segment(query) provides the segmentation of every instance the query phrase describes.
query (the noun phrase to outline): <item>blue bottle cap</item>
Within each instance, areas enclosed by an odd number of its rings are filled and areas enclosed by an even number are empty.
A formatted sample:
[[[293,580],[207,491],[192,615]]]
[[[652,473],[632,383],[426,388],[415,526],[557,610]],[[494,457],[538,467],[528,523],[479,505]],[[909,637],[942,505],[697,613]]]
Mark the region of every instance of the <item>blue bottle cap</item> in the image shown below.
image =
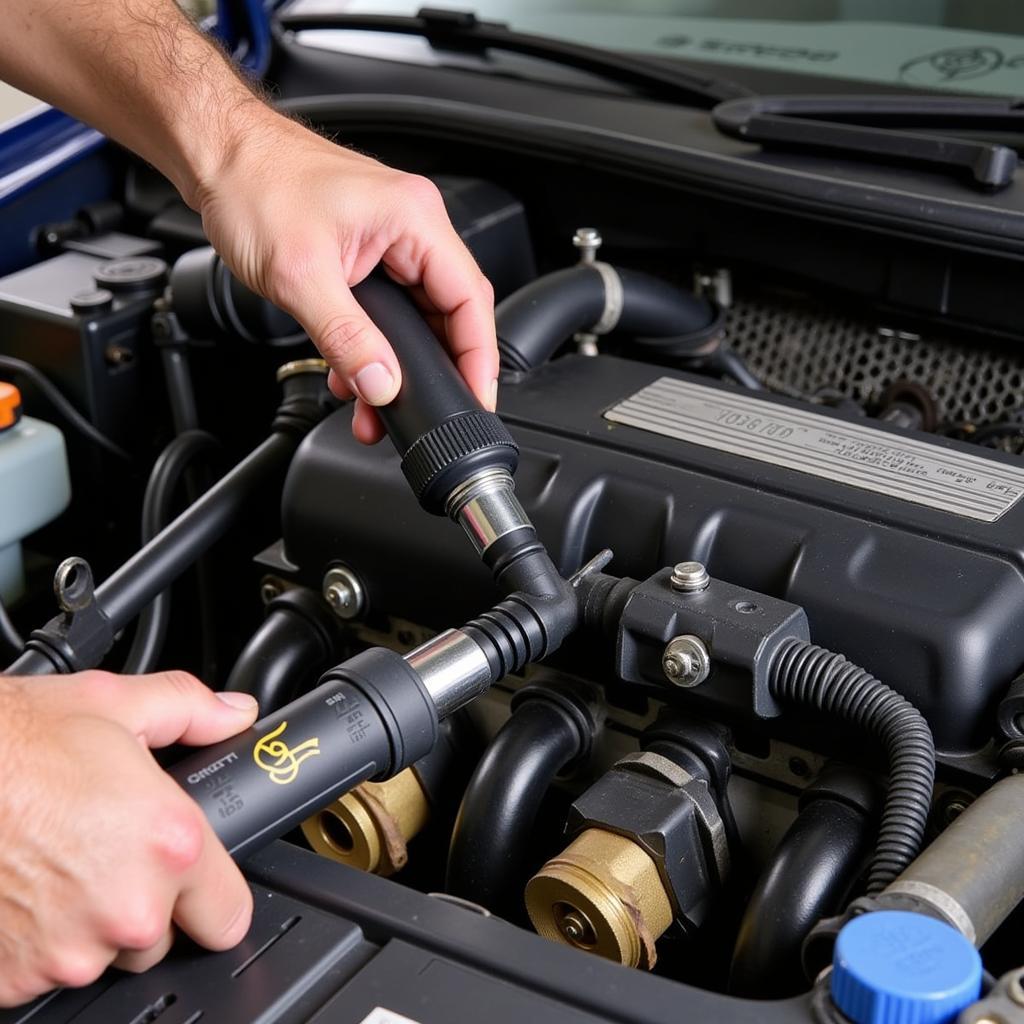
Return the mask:
[[[854,918],[843,927],[835,944],[831,989],[833,1003],[856,1024],[946,1024],[955,1020],[960,1011],[979,998],[982,974],[981,958],[970,942],[955,929],[942,922],[922,914],[899,911],[877,911]]]

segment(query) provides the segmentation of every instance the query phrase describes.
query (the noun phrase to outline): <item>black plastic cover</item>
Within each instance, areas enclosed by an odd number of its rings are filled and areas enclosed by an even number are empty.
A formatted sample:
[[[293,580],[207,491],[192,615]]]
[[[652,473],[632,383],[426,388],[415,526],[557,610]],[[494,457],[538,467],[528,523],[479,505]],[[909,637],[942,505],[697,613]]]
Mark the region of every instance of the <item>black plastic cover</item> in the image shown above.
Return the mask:
[[[478,1024],[484,1018],[491,1024],[613,1024],[655,1024],[684,1019],[754,1024],[811,1024],[809,997],[769,1003],[731,999],[616,965],[565,946],[558,945],[504,922],[279,843],[251,861],[247,874],[255,884],[256,914],[251,934],[234,950],[213,955],[181,942],[164,963],[139,977],[111,971],[87,990],[63,991],[19,1010],[0,1011],[0,1024],[284,1024]]]
[[[996,705],[1024,661],[1024,504],[1017,504],[991,524],[606,421],[603,412],[667,371],[610,357],[586,358],[570,356],[542,368],[500,394],[499,410],[522,449],[516,492],[560,570],[567,575],[604,546],[615,550],[610,572],[642,579],[679,560],[705,561],[713,576],[804,607],[814,642],[841,652],[914,701],[930,722],[940,751],[963,752],[981,747],[994,730]],[[352,439],[345,410],[326,420],[301,446],[286,484],[283,509],[285,551],[311,585],[318,586],[326,563],[340,558],[361,574],[373,608],[439,628],[473,615],[493,598],[488,574],[451,523],[424,518],[403,481],[396,457],[380,448],[366,449]],[[936,448],[956,448],[1004,463],[1008,457],[933,437]],[[878,425],[890,437],[908,436],[905,431]],[[717,383],[670,373],[716,389]]]

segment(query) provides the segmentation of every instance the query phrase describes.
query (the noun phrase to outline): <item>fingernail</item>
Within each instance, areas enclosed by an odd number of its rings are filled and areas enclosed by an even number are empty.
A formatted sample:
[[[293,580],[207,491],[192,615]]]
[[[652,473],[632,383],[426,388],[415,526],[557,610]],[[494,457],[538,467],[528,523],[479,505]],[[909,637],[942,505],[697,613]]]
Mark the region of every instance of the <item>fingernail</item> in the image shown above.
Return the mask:
[[[257,699],[250,694],[242,692],[232,691],[216,692],[217,698],[230,707],[236,710],[250,712],[257,708]]]
[[[375,362],[362,368],[354,377],[354,384],[359,396],[367,403],[374,406],[386,405],[394,396],[395,386],[395,378],[383,363]]]
[[[495,411],[497,404],[498,380],[495,379],[491,381],[489,393],[490,407],[491,411]]]

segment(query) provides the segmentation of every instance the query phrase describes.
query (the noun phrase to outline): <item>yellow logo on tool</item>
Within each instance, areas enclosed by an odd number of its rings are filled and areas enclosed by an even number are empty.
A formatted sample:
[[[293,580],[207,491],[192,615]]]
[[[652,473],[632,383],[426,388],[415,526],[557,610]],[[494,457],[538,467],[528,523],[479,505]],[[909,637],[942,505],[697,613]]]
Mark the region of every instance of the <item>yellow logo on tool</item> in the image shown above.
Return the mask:
[[[293,782],[303,761],[320,753],[319,746],[319,739],[314,737],[292,748],[278,738],[285,730],[288,724],[286,720],[281,725],[258,741],[253,750],[253,758],[258,767],[266,771],[274,783],[285,785]]]

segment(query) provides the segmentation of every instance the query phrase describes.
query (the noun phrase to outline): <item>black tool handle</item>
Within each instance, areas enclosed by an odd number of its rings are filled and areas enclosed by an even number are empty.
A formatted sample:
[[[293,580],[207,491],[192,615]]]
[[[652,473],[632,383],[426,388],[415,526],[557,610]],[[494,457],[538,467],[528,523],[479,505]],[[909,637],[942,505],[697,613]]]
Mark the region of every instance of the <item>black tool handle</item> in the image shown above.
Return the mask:
[[[396,400],[377,411],[402,459],[402,469],[422,506],[430,512],[443,515],[446,498],[461,482],[487,468],[502,468],[514,473],[519,449],[498,417],[482,408],[404,288],[376,274],[353,289],[354,297],[392,345],[402,370],[402,384]]]
[[[395,652],[371,648],[328,673],[316,689],[260,721],[241,734],[197,752],[169,769],[171,775],[201,807],[222,842],[235,859],[244,859],[366,779],[390,777],[431,751],[437,736],[437,712],[417,673]]]

